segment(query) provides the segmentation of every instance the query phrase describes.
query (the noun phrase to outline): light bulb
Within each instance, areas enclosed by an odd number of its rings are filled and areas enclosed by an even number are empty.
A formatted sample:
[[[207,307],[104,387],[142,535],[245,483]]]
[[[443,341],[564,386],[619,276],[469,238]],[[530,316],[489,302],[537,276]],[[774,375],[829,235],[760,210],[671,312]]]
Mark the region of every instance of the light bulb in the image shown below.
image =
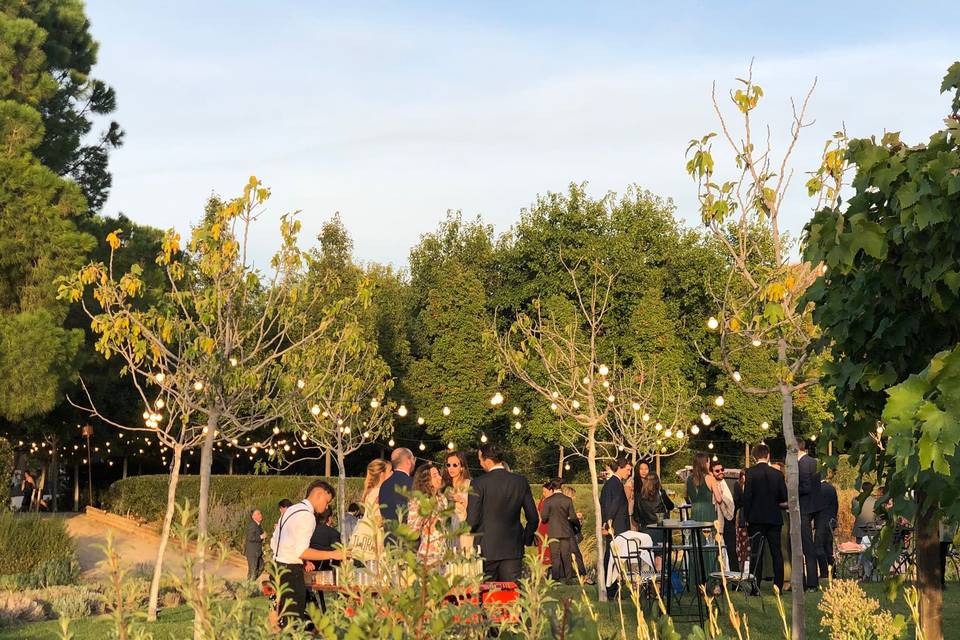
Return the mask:
[[[321,409],[318,405],[314,404],[311,408],[310,411],[312,415],[317,416],[321,413]]]
[[[598,369],[599,375],[604,376],[608,375],[609,371],[607,365],[603,364],[601,364]]]
[[[395,446],[395,442],[393,438],[390,438],[388,442],[388,446],[393,447]]]
[[[442,413],[444,416],[448,416],[451,414],[451,410],[448,406],[444,406],[442,409]]]
[[[698,425],[695,424],[691,426],[690,430],[692,435],[698,435],[700,431],[700,429]]]
[[[254,455],[258,453],[258,448],[255,446],[251,448],[251,454],[255,454]]]
[[[149,411],[145,411],[142,415],[144,420],[150,420],[151,416],[150,412]]]
[[[608,380],[604,380],[602,384],[602,387],[606,389],[610,387],[610,384]]]
[[[557,412],[556,411],[558,410],[558,406],[557,403],[553,402],[552,402],[550,406],[551,411]]]
[[[667,428],[664,432],[664,436],[668,438],[670,438],[673,434],[672,430],[671,428]]]
[[[587,376],[586,376],[582,379],[582,383],[587,386],[590,382],[590,378]]]
[[[155,403],[155,407],[158,409],[163,409],[165,405],[165,403],[163,399],[162,398],[158,398]]]
[[[625,449],[626,448],[622,445],[618,445],[618,450],[619,452],[623,452]]]
[[[343,418],[337,420],[337,422],[338,426],[342,426],[344,422]]]
[[[455,448],[455,444],[451,441],[452,442],[448,442],[447,448],[449,449],[447,450],[453,451]]]
[[[349,435],[350,435],[352,430],[350,426],[344,426],[343,429],[344,434]]]
[[[607,400],[610,404],[611,403],[615,402],[616,399],[614,395],[613,394],[609,394],[611,395],[607,396]]]
[[[397,412],[398,416],[403,417],[405,417],[408,413],[408,411],[404,404],[401,404],[398,409]]]
[[[762,343],[760,339],[756,338],[754,338],[751,342],[752,346],[756,347],[760,347]]]
[[[682,430],[678,430],[675,432],[675,436],[679,441],[679,439],[683,439],[685,434]]]
[[[285,452],[289,452],[290,450],[290,446],[289,444],[285,444],[283,447],[283,449]]]
[[[488,438],[483,432],[480,439],[481,443],[486,443],[488,440]]]
[[[708,449],[712,450],[714,448],[714,444],[715,443],[711,442],[709,443],[708,444]]]
[[[655,430],[657,431],[661,431],[663,428],[662,424],[658,422],[655,425]]]
[[[573,400],[571,404],[571,406],[575,409],[579,409],[580,407],[580,402],[577,400]]]
[[[768,430],[769,428],[769,423],[765,421],[760,424],[762,430]]]
[[[370,407],[374,409],[378,408],[380,406],[380,402],[378,399],[374,398],[370,400]]]
[[[238,362],[237,358],[233,357],[232,356],[229,360],[230,365],[234,367],[236,367],[238,363]]]
[[[553,399],[558,399],[560,395],[559,392],[555,391],[553,391],[552,394],[551,393]]]
[[[365,439],[369,439],[371,434],[371,432],[369,431],[364,431],[362,435],[363,438]]]
[[[204,387],[203,383],[200,381],[196,381],[193,385],[194,390],[198,391],[202,391]]]
[[[643,422],[647,422],[650,420],[650,416],[648,413],[644,413],[641,418]]]
[[[718,459],[716,455],[715,454],[712,458],[712,459],[714,462],[718,461]]]
[[[722,395],[715,397],[714,403],[717,407],[721,407],[723,406],[725,401]]]
[[[516,416],[520,415],[521,411],[519,407],[515,406],[512,409],[512,413],[515,417]]]
[[[522,426],[521,422],[517,421],[514,425],[515,430],[519,430],[523,427]]]
[[[709,415],[704,412],[700,413],[700,418],[702,422],[705,426],[709,426],[712,422],[712,418]]]
[[[422,417],[418,417],[417,420],[417,424],[421,426],[425,424],[425,419]]]
[[[206,426],[204,426],[202,430],[203,435],[204,434],[207,434],[209,430],[210,429]]]
[[[305,386],[305,381],[302,379],[298,379],[296,383],[297,388],[302,390]]]
[[[154,378],[157,383],[162,383],[165,379],[165,374],[161,372],[157,372],[159,373],[155,374]]]
[[[280,432],[280,431],[279,427],[275,427],[277,426],[273,427],[272,431],[274,435],[278,435]]]
[[[504,397],[501,392],[497,391],[490,399],[490,404],[493,406],[498,406],[502,404],[504,400]]]
[[[422,442],[420,442],[419,447],[418,447],[420,451],[424,451],[426,448],[425,444]]]
[[[816,441],[817,437],[817,434],[814,434],[810,436],[811,441]]]
[[[739,383],[742,379],[742,374],[738,371],[733,371],[732,376],[733,380]]]
[[[716,317],[712,316],[707,319],[707,325],[708,329],[712,330],[716,330],[719,326],[719,322]]]
[[[569,463],[565,463],[564,465],[564,469],[567,471],[569,471],[571,467],[570,467]]]
[[[641,403],[634,401],[631,406],[634,412],[641,410]]]

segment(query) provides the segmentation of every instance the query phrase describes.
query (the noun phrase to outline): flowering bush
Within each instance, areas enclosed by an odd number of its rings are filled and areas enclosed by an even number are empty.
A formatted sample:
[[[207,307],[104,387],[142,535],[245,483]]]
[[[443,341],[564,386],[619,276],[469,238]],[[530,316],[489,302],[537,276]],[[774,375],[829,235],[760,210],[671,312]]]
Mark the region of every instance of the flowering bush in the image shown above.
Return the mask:
[[[901,636],[906,626],[906,621],[903,616],[894,616],[888,611],[881,609],[878,601],[868,597],[856,581],[850,580],[832,580],[819,605],[819,610],[824,614],[821,620],[821,630],[828,630],[830,640],[894,640]]]

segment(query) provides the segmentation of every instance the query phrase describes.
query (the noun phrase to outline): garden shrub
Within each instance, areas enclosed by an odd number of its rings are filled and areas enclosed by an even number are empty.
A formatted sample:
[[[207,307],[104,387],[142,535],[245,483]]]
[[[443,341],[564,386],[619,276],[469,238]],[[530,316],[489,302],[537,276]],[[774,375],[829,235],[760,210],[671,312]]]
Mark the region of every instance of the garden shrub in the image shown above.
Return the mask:
[[[103,610],[103,595],[97,590],[86,585],[77,585],[73,586],[60,586],[50,587],[36,592],[34,597],[45,606],[52,617],[74,619],[82,618],[100,614]]]
[[[8,481],[12,476],[14,461],[14,453],[12,445],[7,439],[0,437],[0,476],[3,480],[0,484],[0,500],[2,500],[3,509],[6,510],[10,497],[10,484]]]
[[[881,609],[878,599],[869,598],[857,582],[853,580],[832,580],[818,607],[823,614],[821,621],[821,629],[827,631],[829,640],[895,640],[901,636],[906,626],[906,619],[901,615],[894,617],[889,611]]]
[[[0,628],[12,626],[29,622],[44,620],[47,616],[43,605],[28,593],[17,591],[0,591]]]
[[[71,578],[70,563],[76,564],[75,547],[60,517],[5,513],[0,515],[0,575],[30,574],[38,570],[39,582],[44,585],[53,584]],[[53,561],[60,561],[59,565],[49,564]]]

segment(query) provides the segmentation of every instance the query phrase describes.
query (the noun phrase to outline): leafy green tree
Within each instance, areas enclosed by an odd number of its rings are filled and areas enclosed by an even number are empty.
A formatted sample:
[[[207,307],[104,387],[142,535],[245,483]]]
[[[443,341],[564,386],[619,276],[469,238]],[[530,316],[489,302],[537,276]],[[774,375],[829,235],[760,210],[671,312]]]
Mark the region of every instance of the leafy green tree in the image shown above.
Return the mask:
[[[806,227],[806,259],[827,266],[807,297],[817,305],[813,316],[823,333],[831,358],[825,365],[825,376],[837,399],[837,413],[827,433],[850,452],[850,459],[863,475],[875,472],[892,504],[890,522],[901,516],[915,522],[922,625],[926,638],[942,638],[938,521],[960,522],[960,465],[954,451],[960,436],[960,415],[957,404],[957,344],[960,339],[960,215],[960,61],[951,65],[940,90],[954,92],[951,114],[925,145],[909,146],[895,133],[850,142],[847,158],[856,168],[853,193],[844,207],[832,206],[821,209]],[[886,530],[878,547],[889,548],[890,530]]]
[[[774,396],[779,400],[782,432],[787,449],[786,472],[793,567],[803,567],[798,484],[798,446],[794,418],[795,394],[819,383],[814,348],[816,332],[811,320],[812,304],[802,296],[819,272],[812,264],[793,265],[789,240],[780,230],[780,217],[793,173],[790,162],[802,129],[809,124],[805,119],[813,86],[798,108],[795,104],[786,151],[776,160],[769,144],[757,146],[754,115],[764,91],[752,81],[752,71],[729,96],[739,122],[735,130],[733,120],[723,114],[714,89],[712,100],[722,133],[720,140],[732,155],[736,169],[732,179],[721,183],[717,179],[711,139],[717,135],[713,132],[689,143],[687,170],[697,183],[702,221],[723,249],[728,266],[721,286],[715,292],[716,316],[711,316],[707,325],[719,333],[715,364],[746,393],[757,396]],[[825,146],[820,167],[806,185],[811,196],[817,196],[818,206],[837,203],[844,178],[843,133]],[[760,351],[775,364],[772,379],[752,380],[737,368],[740,355],[751,350]],[[792,572],[792,635],[795,640],[805,638],[803,571]]]
[[[114,90],[102,81],[89,76],[97,60],[98,44],[92,37],[83,2],[79,0],[2,0],[0,10],[8,19],[28,20],[41,29],[42,67],[49,78],[43,82],[47,88],[36,106],[42,116],[43,134],[35,152],[40,162],[57,174],[68,178],[78,184],[85,197],[88,211],[99,211],[106,199],[111,185],[111,175],[108,170],[108,158],[111,150],[121,145],[123,133],[118,124],[112,121],[93,141],[89,139],[96,118],[107,116],[116,110],[116,96]]]
[[[87,208],[78,185],[63,179],[40,162],[35,154],[45,135],[39,106],[55,92],[55,82],[45,67],[44,32],[34,22],[0,13],[0,149],[0,337],[0,375],[6,382],[0,390],[0,416],[14,422],[49,411],[60,401],[66,384],[75,376],[84,332],[63,328],[68,306],[57,299],[53,278],[78,269],[94,240],[77,229],[76,220]]]

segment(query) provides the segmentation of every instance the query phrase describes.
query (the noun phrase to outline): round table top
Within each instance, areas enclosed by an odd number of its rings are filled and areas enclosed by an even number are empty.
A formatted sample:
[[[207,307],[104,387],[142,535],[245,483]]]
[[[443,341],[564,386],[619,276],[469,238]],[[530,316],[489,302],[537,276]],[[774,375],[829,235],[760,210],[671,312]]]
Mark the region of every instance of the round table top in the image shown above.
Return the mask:
[[[686,520],[682,521],[678,520],[671,520],[665,519],[662,524],[657,524],[645,525],[646,529],[667,530],[688,530],[711,529],[715,527],[713,522]]]

